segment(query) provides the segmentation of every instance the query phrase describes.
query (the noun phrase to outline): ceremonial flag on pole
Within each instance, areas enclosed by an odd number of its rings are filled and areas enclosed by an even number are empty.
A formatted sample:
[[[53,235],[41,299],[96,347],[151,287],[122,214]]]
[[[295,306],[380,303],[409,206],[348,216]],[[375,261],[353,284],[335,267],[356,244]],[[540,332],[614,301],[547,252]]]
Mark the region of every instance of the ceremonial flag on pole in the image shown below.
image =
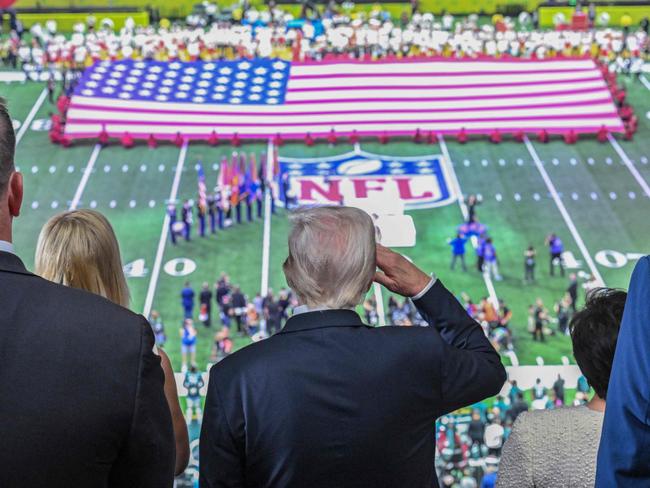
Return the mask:
[[[198,185],[199,205],[204,211],[207,207],[207,191],[205,179],[205,175],[201,161],[198,164]]]

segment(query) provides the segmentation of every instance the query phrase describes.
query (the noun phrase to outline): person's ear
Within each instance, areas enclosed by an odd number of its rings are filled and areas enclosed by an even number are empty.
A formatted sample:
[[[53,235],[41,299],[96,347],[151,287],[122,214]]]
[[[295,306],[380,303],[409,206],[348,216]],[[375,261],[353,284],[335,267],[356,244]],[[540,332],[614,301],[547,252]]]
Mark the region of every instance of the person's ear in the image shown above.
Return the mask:
[[[22,174],[18,172],[13,172],[8,185],[8,208],[11,217],[19,217],[23,199],[23,179]]]

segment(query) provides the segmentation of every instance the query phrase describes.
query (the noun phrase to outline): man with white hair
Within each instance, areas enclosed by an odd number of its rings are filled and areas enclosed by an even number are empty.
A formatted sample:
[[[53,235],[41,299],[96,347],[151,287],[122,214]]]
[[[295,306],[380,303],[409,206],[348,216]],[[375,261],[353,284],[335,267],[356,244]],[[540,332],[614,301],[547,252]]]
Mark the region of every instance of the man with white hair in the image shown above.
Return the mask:
[[[435,277],[430,277],[400,255],[375,244],[375,229],[371,218],[362,210],[346,207],[317,207],[298,210],[291,215],[293,227],[289,237],[289,255],[283,266],[287,281],[302,303],[280,332],[264,341],[250,345],[221,361],[211,369],[201,440],[200,482],[202,487],[297,487],[304,488],[427,487],[438,486],[434,467],[436,419],[440,416],[498,393],[506,378],[500,359],[478,325]],[[411,298],[430,327],[371,327],[363,323],[355,310],[375,280],[396,294]]]

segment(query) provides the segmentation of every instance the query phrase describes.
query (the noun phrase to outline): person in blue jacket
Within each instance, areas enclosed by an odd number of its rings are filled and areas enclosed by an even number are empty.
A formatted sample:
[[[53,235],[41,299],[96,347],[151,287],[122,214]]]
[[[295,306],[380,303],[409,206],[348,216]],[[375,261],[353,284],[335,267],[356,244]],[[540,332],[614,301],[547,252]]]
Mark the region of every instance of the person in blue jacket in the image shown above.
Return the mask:
[[[465,260],[465,247],[467,240],[461,233],[458,233],[454,239],[448,240],[452,250],[451,270],[454,270],[457,260],[460,259],[463,271],[467,271]]]
[[[189,282],[186,282],[181,292],[181,302],[183,307],[184,313],[184,319],[193,318],[193,313],[195,292],[191,287]]]
[[[607,396],[607,405],[598,456],[595,488],[624,487],[650,487],[650,257],[646,256],[639,261],[632,275],[617,343]]]

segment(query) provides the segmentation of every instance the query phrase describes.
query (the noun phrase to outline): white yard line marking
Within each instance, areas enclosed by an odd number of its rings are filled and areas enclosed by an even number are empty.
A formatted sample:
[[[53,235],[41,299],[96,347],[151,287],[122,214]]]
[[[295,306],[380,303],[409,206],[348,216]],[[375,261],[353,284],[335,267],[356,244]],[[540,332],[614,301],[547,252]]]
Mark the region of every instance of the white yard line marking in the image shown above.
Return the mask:
[[[263,298],[268,294],[269,282],[270,250],[271,220],[272,197],[271,192],[271,183],[273,179],[273,170],[275,163],[274,145],[272,140],[269,139],[267,148],[266,167],[266,173],[265,175],[266,181],[264,197],[264,221],[263,238],[262,261],[262,271],[260,291]]]
[[[150,281],[145,300],[143,311],[143,316],[148,317],[151,311],[158,280],[162,263],[163,256],[169,232],[169,222],[170,218],[166,211],[164,218],[159,242]],[[182,146],[179,155],[174,178],[169,197],[169,201],[175,201],[177,196],[188,147],[188,143],[186,140]]]
[[[36,114],[42,105],[47,95],[47,89],[43,89],[43,90],[25,120],[22,124],[16,136],[16,147],[30,126]]]
[[[467,207],[463,199],[463,195],[458,178],[452,164],[452,160],[443,136],[439,134],[438,139],[444,158],[444,163],[446,171],[450,178],[451,184],[457,196],[460,209],[464,220],[467,221],[469,216]],[[483,273],[483,278],[490,300],[497,311],[499,310],[499,302],[495,287],[489,272],[486,269]],[[513,366],[519,366],[519,361],[517,355],[512,349],[504,353],[510,360]],[[477,250],[478,244],[478,239],[474,235],[471,240],[473,248]]]
[[[465,222],[468,220],[469,215],[467,207],[462,197],[463,195],[455,170],[454,170],[451,158],[443,136],[439,134],[438,139],[444,158],[444,162],[451,180],[451,184],[458,198],[458,203]],[[499,306],[498,298],[496,292],[492,279],[487,270],[483,272],[483,278],[489,294],[490,300],[495,308],[498,310]],[[477,250],[478,244],[478,240],[474,235],[471,240],[473,248]]]
[[[384,307],[382,288],[378,282],[373,284],[374,289],[374,293],[376,305],[376,310],[378,318],[378,322],[379,326],[385,326],[386,324],[385,308]]]
[[[77,209],[86,186],[90,176],[92,172],[96,161],[100,152],[102,146],[100,144],[96,144],[84,170],[83,169],[82,177],[76,191],[72,201],[69,206],[69,210],[73,210]]]
[[[641,75],[639,78],[643,85],[649,90],[650,90],[650,82],[644,77],[646,76]]]
[[[512,366],[516,367],[519,366],[519,362],[515,352],[512,350],[507,350],[504,354],[511,360]]]
[[[585,261],[590,269],[591,273],[596,279],[598,286],[604,286],[604,281],[595,264],[571,217],[559,196],[558,192],[546,170],[543,166],[537,153],[527,136],[525,136],[524,141],[528,150],[554,201],[573,237]]]
[[[643,190],[647,197],[650,197],[650,187],[646,181],[643,177],[639,172],[630,159],[624,151],[616,139],[610,134],[608,134],[608,139],[610,143],[615,150],[621,158],[623,162],[632,175]]]

